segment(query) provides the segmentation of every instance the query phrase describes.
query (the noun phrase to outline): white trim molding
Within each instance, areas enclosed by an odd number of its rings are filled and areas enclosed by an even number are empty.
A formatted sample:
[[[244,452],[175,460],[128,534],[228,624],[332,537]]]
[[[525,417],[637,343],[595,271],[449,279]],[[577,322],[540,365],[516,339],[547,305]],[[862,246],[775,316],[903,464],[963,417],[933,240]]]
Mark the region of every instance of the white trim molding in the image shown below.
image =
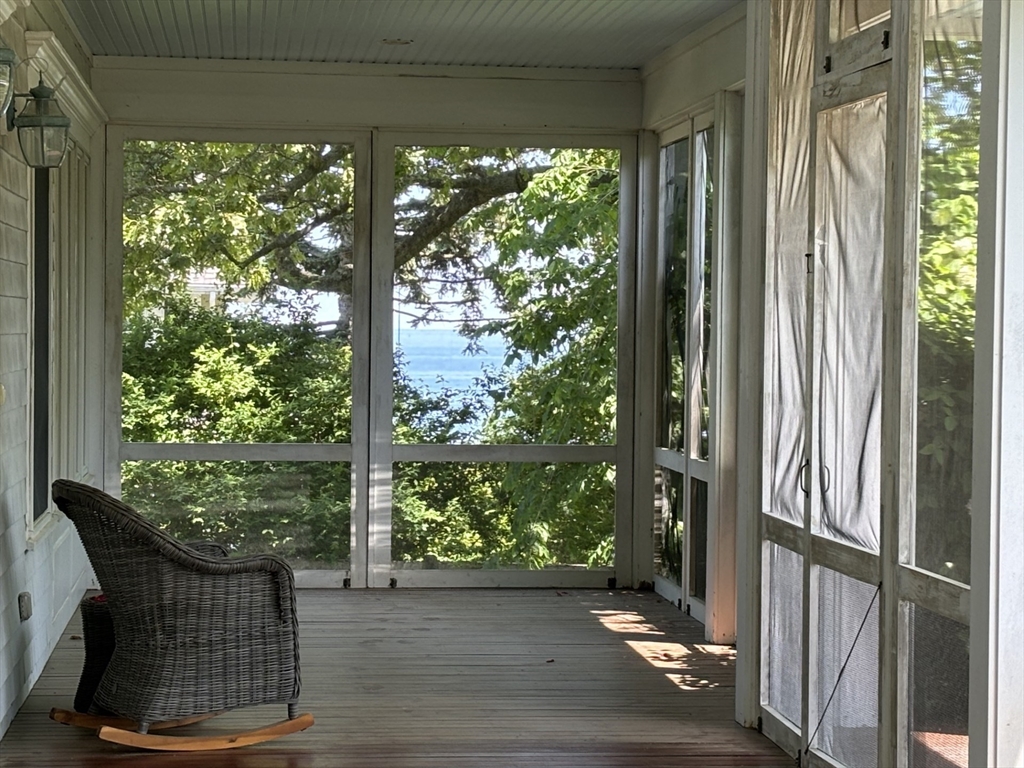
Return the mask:
[[[985,0],[983,20],[983,81],[979,194],[972,526],[969,729],[970,766],[1024,766],[1024,656],[1020,651],[1024,619],[1024,476],[1020,470],[1024,444],[1024,350],[1019,312],[1024,296],[1024,184],[1024,4],[1013,0]]]
[[[0,24],[4,23],[18,10],[29,6],[31,0],[0,0]]]
[[[46,63],[47,82],[52,86],[60,85],[57,95],[62,108],[71,119],[71,138],[80,145],[88,146],[91,138],[107,120],[107,114],[53,31],[25,31],[26,58],[34,58]],[[0,0],[1,4],[11,0]]]

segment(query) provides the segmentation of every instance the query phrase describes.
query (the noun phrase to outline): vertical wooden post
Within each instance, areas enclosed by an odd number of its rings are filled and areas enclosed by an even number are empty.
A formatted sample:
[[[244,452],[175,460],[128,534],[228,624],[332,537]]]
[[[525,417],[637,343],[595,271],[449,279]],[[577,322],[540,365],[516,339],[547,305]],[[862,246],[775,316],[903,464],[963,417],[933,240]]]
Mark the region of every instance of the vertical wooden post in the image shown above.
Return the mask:
[[[619,201],[617,375],[615,537],[614,563],[617,585],[621,587],[636,587],[633,539],[634,517],[634,444],[637,435],[634,422],[636,298],[638,265],[637,230],[638,206],[638,141],[628,140],[620,146],[620,170]]]
[[[764,287],[767,209],[768,89],[771,2],[748,2],[746,79],[745,83],[742,241],[740,272],[738,404],[737,411],[737,530],[736,534],[737,644],[735,718],[740,724],[751,727],[757,723],[760,711],[760,663],[761,641],[760,608],[761,586],[762,426]]]
[[[883,281],[882,386],[882,448],[880,558],[881,586],[879,610],[879,765],[907,766],[908,686],[907,611],[901,609],[898,587],[900,563],[909,561],[909,523],[914,514],[916,457],[915,444],[916,419],[918,195],[916,190],[919,168],[921,39],[919,18],[922,7],[915,3],[895,3],[889,25],[893,57],[887,104],[887,180],[885,202],[885,257]]]
[[[1024,661],[1020,646],[1024,635],[1024,475],[1021,471],[1024,443],[1024,331],[1020,318],[1024,301],[1024,107],[1024,4],[1013,0],[986,0],[983,14],[983,77],[979,198],[973,484],[972,517],[970,736],[970,765],[975,766],[1024,766]]]
[[[716,98],[715,193],[713,306],[715,315],[712,328],[711,459],[708,529],[706,623],[708,640],[718,643],[736,642],[736,519],[737,385],[739,354],[739,287],[741,264],[741,223],[743,126],[742,121],[743,99],[735,92],[719,92]]]
[[[120,458],[122,431],[121,424],[121,395],[123,304],[123,233],[124,129],[106,126],[106,253],[104,282],[105,330],[104,344],[103,433],[103,490],[112,495],[120,497]]]
[[[104,394],[108,384],[104,359],[105,339],[105,273],[107,226],[105,221],[107,176],[106,153],[106,129],[102,127],[93,134],[90,145],[90,168],[85,195],[87,210],[86,233],[87,241],[85,282],[82,287],[84,319],[87,337],[83,354],[85,358],[83,373],[85,380],[85,441],[83,453],[92,481],[102,483],[105,476],[104,465],[104,437],[107,427],[105,423]]]
[[[352,443],[350,515],[350,585],[354,588],[366,588],[368,579],[368,551],[370,518],[371,478],[370,449],[371,430],[369,402],[371,397],[371,345],[373,322],[371,314],[371,213],[373,184],[371,174],[372,138],[360,138],[355,141],[355,215],[353,272],[352,375]]]
[[[637,586],[654,583],[653,519],[654,505],[654,449],[657,438],[657,359],[658,355],[656,326],[658,262],[659,194],[659,147],[657,134],[644,130],[639,137],[638,169],[639,173],[638,194],[639,217],[636,301],[634,416],[632,548],[633,552],[633,584]]]
[[[393,396],[393,325],[392,304],[394,261],[394,183],[395,141],[374,130],[372,137],[371,257],[369,315],[371,322],[369,345],[369,470],[367,544],[369,552],[367,566],[367,587],[385,587],[389,585],[391,571]]]

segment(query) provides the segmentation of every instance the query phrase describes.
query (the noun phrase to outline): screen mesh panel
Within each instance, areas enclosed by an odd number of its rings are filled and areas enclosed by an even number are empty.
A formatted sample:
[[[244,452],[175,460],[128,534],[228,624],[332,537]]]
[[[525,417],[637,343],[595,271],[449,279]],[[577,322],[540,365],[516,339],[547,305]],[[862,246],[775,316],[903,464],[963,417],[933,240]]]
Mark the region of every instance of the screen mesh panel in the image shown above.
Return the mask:
[[[920,212],[918,268],[917,427],[916,502],[913,561],[915,566],[964,583],[970,583],[974,376],[974,338],[977,254],[978,192],[982,79],[982,3],[977,0],[945,0],[926,4],[922,53]]]
[[[700,600],[706,600],[707,586],[708,511],[708,483],[694,479],[691,480],[690,523],[691,529],[689,534],[690,554],[690,571],[689,594]]]
[[[396,570],[472,570],[476,569],[607,568],[614,563],[614,511],[616,475],[613,464],[514,462],[420,462],[402,461],[393,463],[392,568]]]
[[[910,700],[908,709],[909,719],[909,765],[913,768],[966,768],[968,760],[969,627],[912,604],[909,609]]]
[[[684,516],[683,504],[685,497],[682,489],[685,483],[685,476],[659,466],[655,471],[655,508],[654,551],[655,573],[677,585],[682,584]]]
[[[711,354],[714,230],[713,202],[714,196],[713,127],[696,133],[695,142],[695,189],[703,198],[694,209],[694,257],[691,261],[691,286],[693,293],[691,300],[693,350],[695,357],[690,380],[692,396],[690,422],[690,455],[705,460],[709,458],[710,404],[709,389]],[[692,304],[694,299],[699,300],[700,305]]]
[[[155,461],[126,461],[121,464],[122,500],[181,541],[212,540],[227,547],[232,556],[274,554],[283,557],[296,569],[348,569],[350,564],[351,465],[345,462],[182,461],[161,460]]]
[[[875,597],[876,587],[819,566],[819,612],[817,632],[817,691],[813,692],[818,706],[812,714],[812,728],[822,721],[812,746],[851,768],[872,768],[877,765],[878,723],[879,604]],[[840,680],[840,672],[849,655],[849,660]],[[828,705],[834,687],[835,693]]]
[[[678,451],[684,451],[684,421],[687,410],[685,396],[686,345],[687,259],[689,244],[689,174],[690,140],[685,138],[661,150],[661,210],[662,226],[660,247],[664,270],[662,347],[660,404],[661,416],[659,426],[658,445]]]
[[[769,579],[768,676],[767,704],[797,727],[801,723],[802,649],[803,556],[774,543],[769,543]]]
[[[356,261],[355,147],[347,144],[271,144],[132,140],[124,142],[122,390],[121,435],[125,442],[192,443],[349,443],[352,435],[352,391],[353,277]],[[201,486],[190,485],[189,492],[201,495]],[[306,178],[296,188],[290,180]]]
[[[396,444],[615,444],[616,419],[610,417],[617,399],[619,156],[617,149],[444,146],[400,146],[395,149],[393,323],[394,386],[393,437]]]

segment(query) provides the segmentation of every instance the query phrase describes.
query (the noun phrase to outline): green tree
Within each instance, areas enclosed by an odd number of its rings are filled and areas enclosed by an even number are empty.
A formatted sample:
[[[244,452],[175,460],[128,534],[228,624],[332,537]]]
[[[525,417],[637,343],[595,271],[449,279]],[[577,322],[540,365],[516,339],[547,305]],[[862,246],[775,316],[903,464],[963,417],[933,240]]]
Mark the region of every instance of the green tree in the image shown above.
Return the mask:
[[[125,440],[168,442],[346,442],[351,438],[350,329],[355,232],[353,156],[349,146],[132,142],[126,145],[124,413]],[[490,440],[495,442],[614,442],[615,300],[617,233],[617,154],[600,150],[536,150],[409,147],[396,154],[396,295],[419,322],[456,314],[470,351],[488,333],[505,338],[510,366],[483,378],[474,392],[425,391],[409,380],[398,357],[395,376],[396,439],[406,442]],[[538,567],[554,562],[607,562],[610,556],[611,524],[614,477],[605,467],[513,465],[510,471],[491,465],[406,465],[395,477],[395,558],[420,561],[522,563]],[[269,544],[310,561],[342,557],[347,551],[348,467],[333,465],[205,465],[177,462],[126,464],[124,486],[144,507],[162,503],[166,520],[187,520],[190,534],[259,530],[252,546]],[[188,282],[198,274],[212,275],[219,284],[220,301],[205,309],[188,298]],[[316,304],[329,295],[337,305],[336,322],[318,324]],[[558,503],[544,505],[545,489],[561,491]],[[215,476],[229,470],[218,496]],[[501,317],[483,317],[492,301]]]

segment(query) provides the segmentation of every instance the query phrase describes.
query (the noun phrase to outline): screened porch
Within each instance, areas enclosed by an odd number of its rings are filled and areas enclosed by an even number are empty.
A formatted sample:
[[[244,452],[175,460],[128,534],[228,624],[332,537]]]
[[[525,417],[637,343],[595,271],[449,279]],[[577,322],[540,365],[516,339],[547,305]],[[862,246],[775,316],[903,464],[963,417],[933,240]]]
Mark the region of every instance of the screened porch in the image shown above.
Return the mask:
[[[71,521],[50,502],[51,481],[65,477],[112,493],[181,541],[213,540],[236,558],[275,553],[294,568],[301,628],[303,703],[318,725],[281,741],[216,757],[227,765],[436,765],[711,765],[910,766],[1024,765],[1024,675],[1015,640],[1024,612],[1024,548],[1019,450],[1020,351],[1011,327],[1020,267],[1021,149],[1024,7],[1012,0],[419,0],[148,0],[0,0],[0,47],[12,50],[13,117],[0,136],[0,493],[0,726],[3,766],[153,760],[46,720],[45,712],[73,696],[81,650],[80,598],[100,588]],[[23,131],[44,79],[70,120],[66,152],[34,171]]]

